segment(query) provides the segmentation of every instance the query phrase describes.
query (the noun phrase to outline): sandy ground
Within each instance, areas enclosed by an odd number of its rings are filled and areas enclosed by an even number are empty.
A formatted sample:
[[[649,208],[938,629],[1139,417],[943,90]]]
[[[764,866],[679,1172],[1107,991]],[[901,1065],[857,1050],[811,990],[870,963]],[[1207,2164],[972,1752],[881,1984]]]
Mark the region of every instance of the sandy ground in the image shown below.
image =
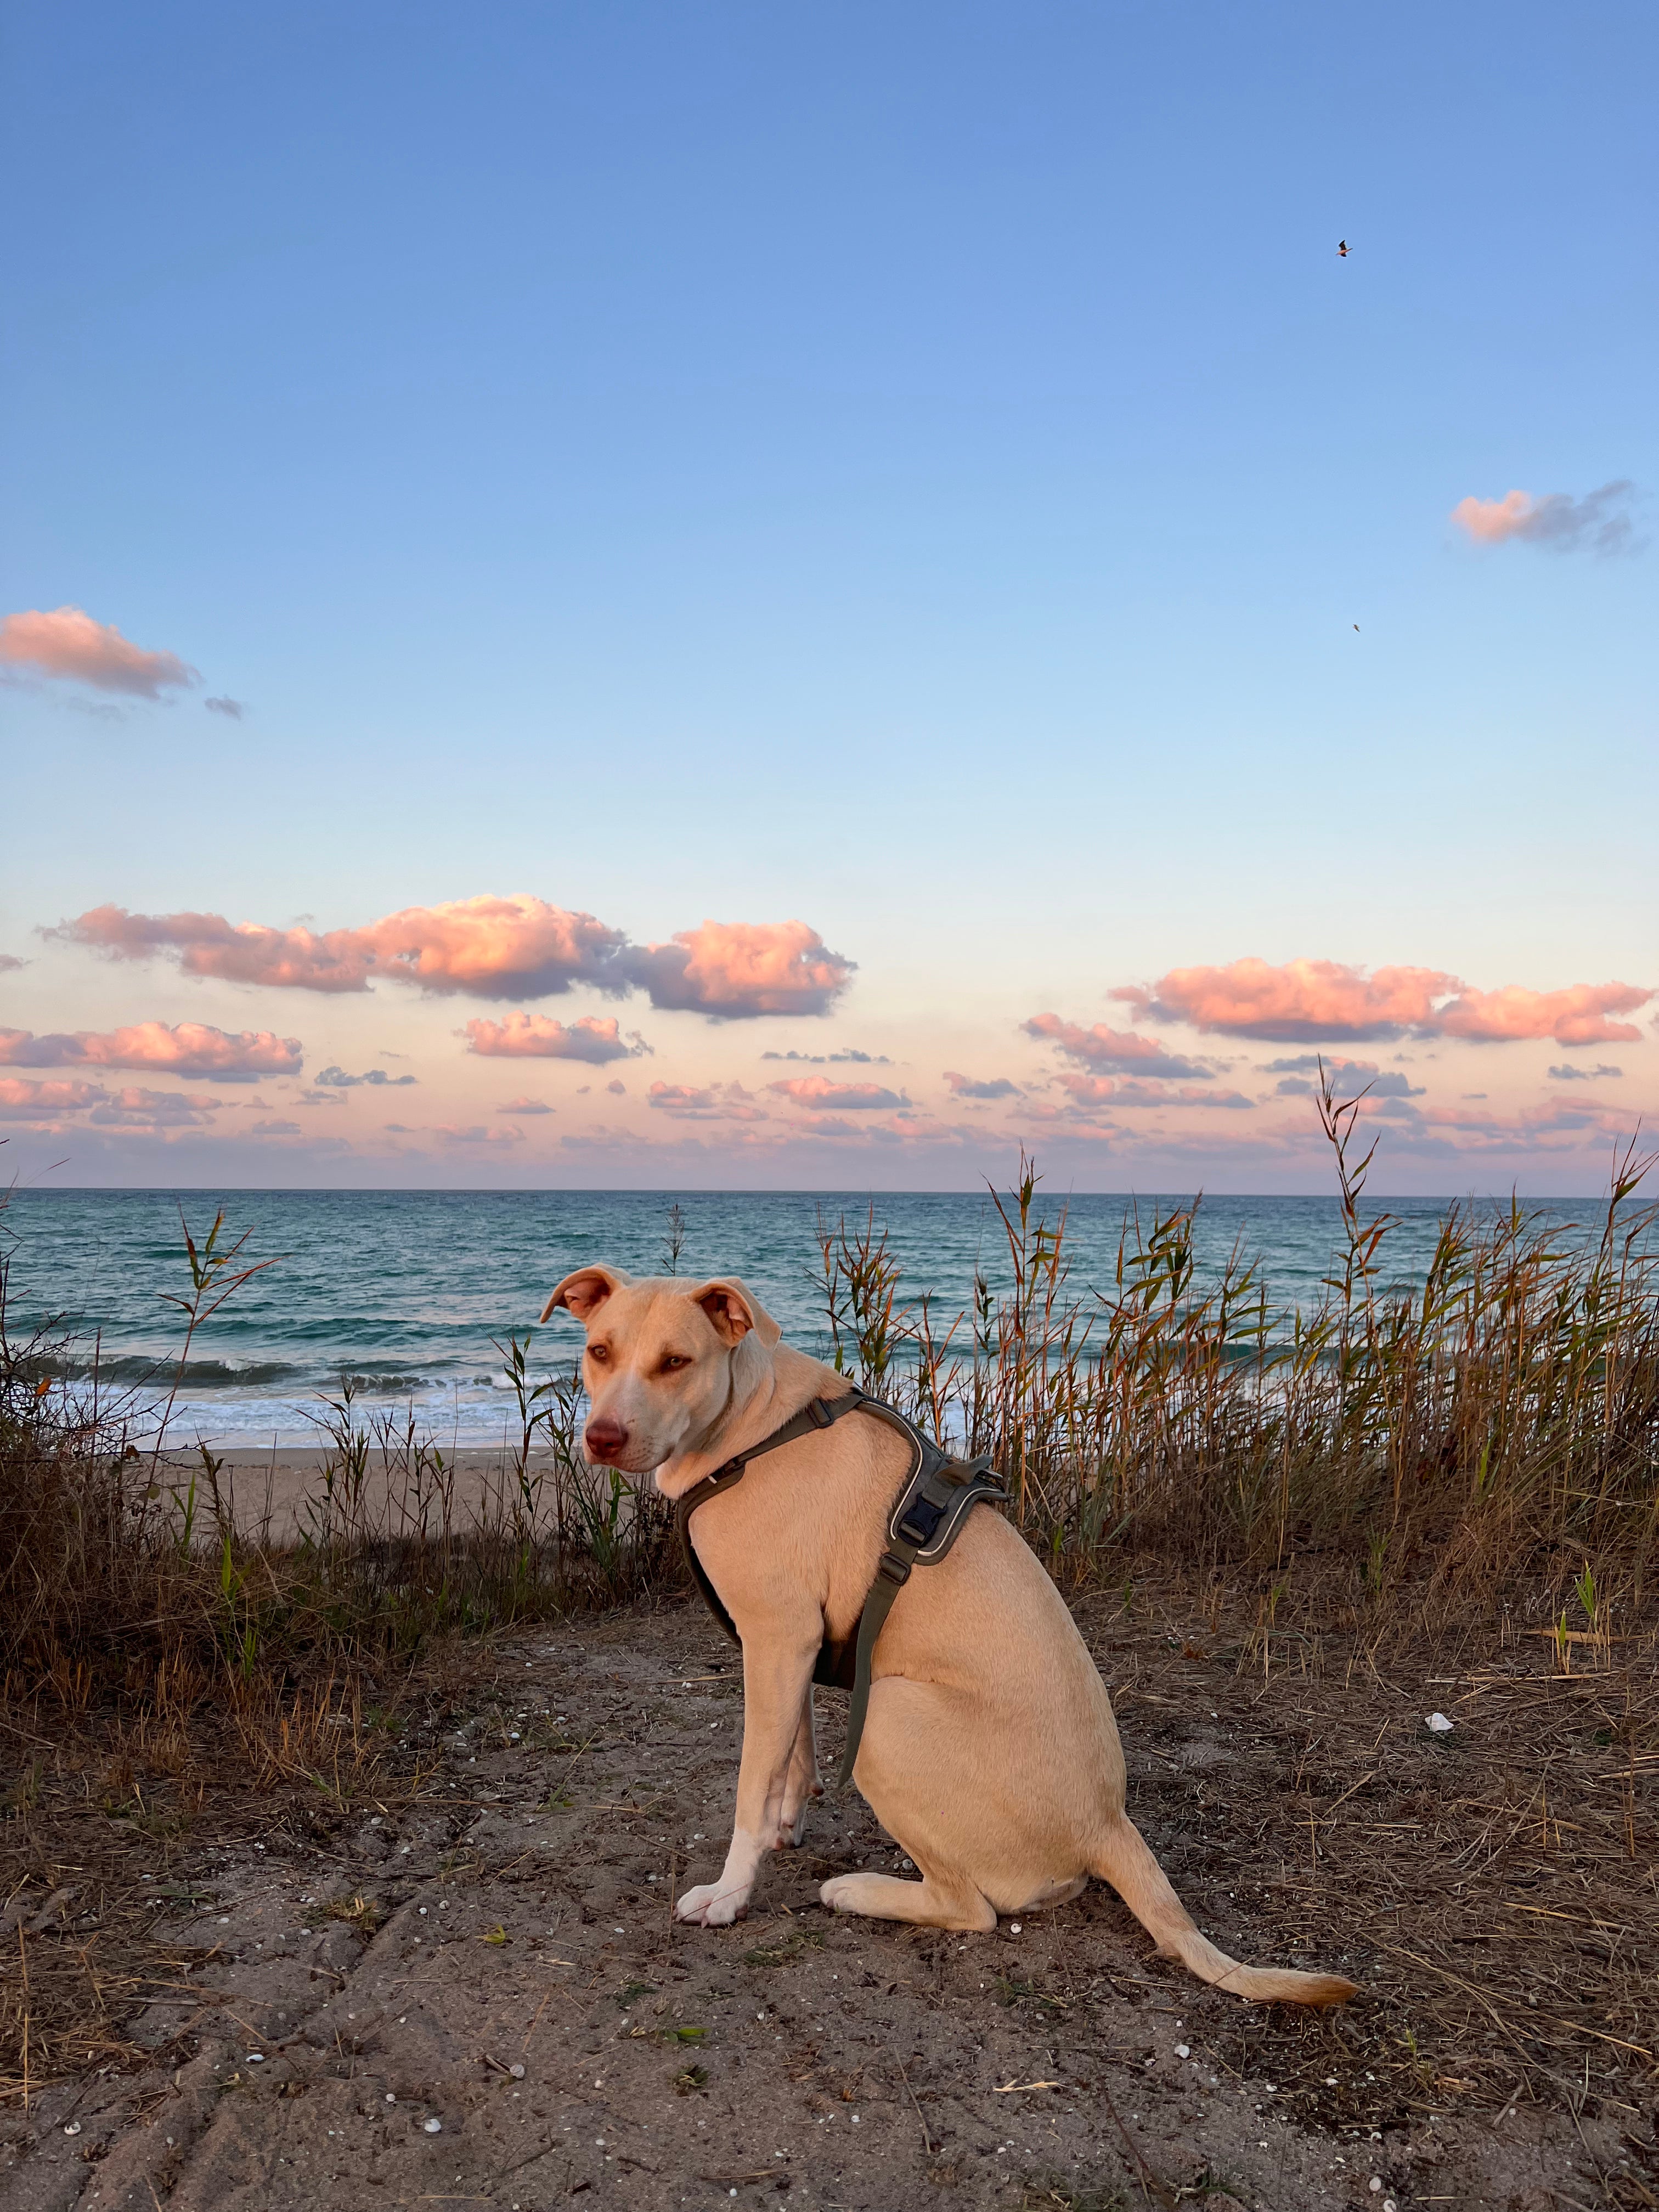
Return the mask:
[[[260,1449],[240,1438],[208,1443],[223,1462],[219,1477],[222,1494],[240,1530],[251,1540],[283,1547],[307,1533],[307,1504],[320,1500],[322,1485],[316,1443],[272,1444]],[[517,1489],[508,1455],[504,1447],[468,1445],[444,1452],[449,1510],[453,1525],[462,1529],[510,1514]],[[399,1462],[374,1449],[368,1455],[361,1505],[368,1526],[395,1535],[416,1534],[423,1500],[415,1493]],[[198,1522],[205,1540],[215,1542],[198,1463],[175,1452],[167,1486],[179,1489],[195,1474],[198,1480]],[[428,1485],[424,1499],[429,1526],[435,1529],[441,1517],[442,1502],[436,1481]]]
[[[1344,2014],[1317,2018],[1243,2006],[1165,1965],[1109,1891],[976,1938],[831,1917],[816,1899],[829,1874],[900,1860],[859,1798],[824,1799],[803,1848],[769,1864],[748,1923],[717,1933],[674,1925],[671,1898],[718,1867],[732,1797],[742,1709],[730,1651],[696,1607],[635,1613],[502,1643],[465,1699],[420,1707],[400,1752],[421,1773],[344,1818],[286,1803],[268,1826],[179,1855],[159,1878],[173,1966],[129,2032],[152,2057],[0,2106],[0,2203],[10,2212],[481,2205],[530,2212],[572,2202],[647,2208],[776,2203],[815,2208],[1244,2206],[1501,2207],[1509,2212],[1659,2204],[1654,2071],[1630,1990],[1653,1988],[1650,1957],[1546,1996],[1488,1947],[1520,1924],[1503,1911],[1520,1894],[1557,1919],[1591,1916],[1585,1879],[1522,1836],[1476,1895],[1464,1830],[1429,1808],[1460,1802],[1455,1754],[1421,1729],[1431,1705],[1452,1708],[1465,1735],[1531,1726],[1539,1679],[1527,1654],[1402,1680],[1329,1664],[1270,1674],[1103,1598],[1082,1614],[1121,1711],[1137,1815],[1206,1932],[1244,1955],[1345,1968],[1368,1989]],[[1587,1707],[1544,1685],[1551,1726],[1578,1729]],[[824,1753],[836,1751],[844,1699],[825,1697]],[[1577,2041],[1540,2026],[1578,1997]],[[1410,1831],[1381,1882],[1378,1835]]]

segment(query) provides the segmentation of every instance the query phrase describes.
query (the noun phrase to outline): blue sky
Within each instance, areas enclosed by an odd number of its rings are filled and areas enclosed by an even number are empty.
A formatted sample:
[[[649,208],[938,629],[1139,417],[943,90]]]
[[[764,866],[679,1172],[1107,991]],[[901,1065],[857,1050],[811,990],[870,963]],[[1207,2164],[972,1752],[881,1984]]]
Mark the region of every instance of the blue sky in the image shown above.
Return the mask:
[[[9,1152],[71,1180],[972,1182],[1024,1136],[1080,1187],[1320,1188],[1305,1104],[1266,1068],[1285,1041],[1157,1017],[1147,1031],[1248,1103],[1077,1101],[1027,1018],[1132,1026],[1113,989],[1245,959],[1424,968],[1481,991],[1655,984],[1653,555],[1525,539],[1480,544],[1449,520],[1461,500],[1619,493],[1638,550],[1654,521],[1656,21],[1650,9],[1007,8],[15,7],[5,52],[5,191],[15,217],[5,345],[0,611],[77,609],[201,673],[149,700],[18,664],[0,697],[11,837],[0,909],[0,1027],[35,1038],[155,1022],[300,1037],[307,1073],[235,1093],[126,1066],[78,1105],[17,1096]],[[615,1075],[567,1058],[479,1066],[458,1036],[480,1004],[380,985],[345,996],[234,981],[40,938],[40,927],[106,906],[330,933],[410,908],[515,892],[593,915],[644,945],[717,921],[805,924],[855,969],[817,1009],[733,1019],[576,988],[531,1012],[618,1019],[652,1047]],[[1636,1036],[1566,1043],[1544,1016],[1505,1042],[1325,1024],[1316,1046],[1414,1070],[1379,1160],[1393,1188],[1593,1188],[1614,1133],[1656,1103],[1652,1001],[1606,1017]],[[763,1053],[884,1054],[906,1107],[802,1115]],[[309,1101],[316,1070],[380,1057],[416,1085]],[[965,1108],[945,1069],[1019,1091]],[[503,1117],[503,1075],[552,1113]],[[653,1082],[707,1103],[652,1107]]]

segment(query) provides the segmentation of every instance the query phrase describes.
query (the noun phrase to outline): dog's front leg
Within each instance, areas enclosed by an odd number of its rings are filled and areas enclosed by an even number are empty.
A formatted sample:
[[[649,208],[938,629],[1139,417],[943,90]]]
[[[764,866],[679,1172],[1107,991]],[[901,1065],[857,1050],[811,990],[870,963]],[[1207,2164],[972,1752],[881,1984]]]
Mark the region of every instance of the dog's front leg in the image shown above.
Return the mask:
[[[817,1768],[812,1686],[809,1681],[803,1700],[799,1724],[789,1765],[778,1832],[774,1838],[773,1848],[799,1847],[804,1838],[809,1802],[823,1795]]]
[[[784,1826],[783,1815],[817,1647],[755,1649],[744,1644],[744,1734],[738,1778],[734,1827],[724,1868],[717,1881],[692,1887],[678,1901],[677,1917],[708,1926],[723,1926],[745,1916],[756,1873],[763,1854],[775,1847]]]

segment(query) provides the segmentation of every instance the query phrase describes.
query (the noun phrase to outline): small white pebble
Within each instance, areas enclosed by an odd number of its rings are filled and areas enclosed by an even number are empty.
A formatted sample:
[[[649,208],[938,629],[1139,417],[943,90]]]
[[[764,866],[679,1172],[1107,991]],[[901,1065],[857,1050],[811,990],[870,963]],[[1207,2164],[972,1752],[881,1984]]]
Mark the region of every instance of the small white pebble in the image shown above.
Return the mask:
[[[429,2135],[434,2135],[441,2131],[442,2123],[436,2116],[430,2116],[423,2123],[423,2131]]]
[[[1374,2174],[1370,2179],[1368,2185],[1370,2191],[1374,2193],[1380,2193],[1384,2186],[1380,2176]]]
[[[1330,2087],[1339,2086],[1337,2077],[1324,2077],[1324,2085]]]
[[[1175,2056],[1183,2060],[1188,2059],[1190,2056],[1190,2046],[1183,2043],[1175,2046]]]
[[[1022,1932],[1022,1923],[1014,1920],[1011,1923],[1011,1932],[1017,1935]]]
[[[250,2063],[264,2063],[264,2054],[256,2051],[246,2054]]]
[[[63,2131],[66,2136],[76,2136],[82,2131],[82,2124],[77,2120],[64,2124]]]
[[[852,2124],[855,2125],[860,2124],[860,2116],[854,2112],[851,2117]]]
[[[395,2093],[385,2093],[385,2101],[389,2105],[395,2105],[396,2101]]]
[[[1431,1733],[1443,1734],[1452,1732],[1454,1724],[1443,1713],[1435,1712],[1426,1717],[1425,1724]]]

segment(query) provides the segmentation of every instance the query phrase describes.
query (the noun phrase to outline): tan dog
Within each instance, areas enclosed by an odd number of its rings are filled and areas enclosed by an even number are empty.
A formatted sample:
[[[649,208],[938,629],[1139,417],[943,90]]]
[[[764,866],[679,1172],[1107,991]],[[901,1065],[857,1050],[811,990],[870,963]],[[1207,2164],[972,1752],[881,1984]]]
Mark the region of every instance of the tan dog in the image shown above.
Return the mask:
[[[1340,1976],[1245,1967],[1199,1933],[1125,1809],[1125,1766],[1106,1689],[1060,1594],[1024,1541],[995,1510],[975,1510],[945,1559],[912,1574],[875,1645],[870,1704],[854,1778],[878,1818],[921,1872],[916,1881],[859,1872],[828,1881],[820,1894],[836,1910],[951,1929],[992,1930],[998,1918],[1073,1899],[1091,1874],[1111,1883],[1166,1955],[1245,1998],[1327,2005],[1346,2001],[1356,1986]],[[692,1525],[696,1550],[743,1639],[744,1723],[733,1834],[720,1877],[680,1897],[678,1917],[716,1927],[744,1917],[763,1853],[801,1840],[808,1800],[819,1794],[811,1705],[812,1669],[826,1632],[844,1638],[861,1611],[908,1462],[903,1440],[878,1420],[854,1416],[755,1461],[738,1484],[698,1507]],[[659,1490],[673,1499],[738,1450],[759,1443],[814,1398],[844,1395],[847,1379],[781,1342],[778,1326],[738,1279],[637,1281],[608,1267],[576,1270],[552,1292],[542,1320],[562,1306],[586,1326],[583,1373],[592,1405],[585,1437],[589,1458],[639,1475],[656,1469]]]

